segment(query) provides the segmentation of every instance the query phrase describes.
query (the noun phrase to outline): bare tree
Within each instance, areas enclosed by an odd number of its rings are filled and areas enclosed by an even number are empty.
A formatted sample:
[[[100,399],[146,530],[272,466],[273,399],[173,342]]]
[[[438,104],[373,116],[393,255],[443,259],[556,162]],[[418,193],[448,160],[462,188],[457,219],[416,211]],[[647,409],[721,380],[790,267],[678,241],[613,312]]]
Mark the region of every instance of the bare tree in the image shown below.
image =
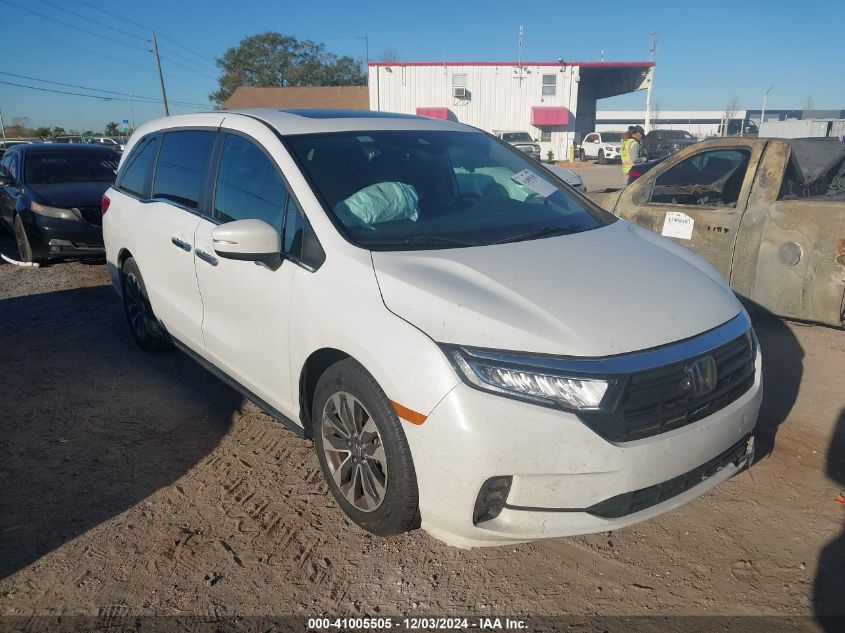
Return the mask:
[[[396,62],[400,61],[400,56],[397,50],[393,48],[389,48],[381,52],[380,56],[380,60],[384,62]]]
[[[723,115],[723,127],[721,132],[721,136],[726,136],[728,135],[731,122],[735,118],[739,108],[739,101],[737,96],[734,96],[726,106]]]
[[[804,103],[803,109],[805,113],[809,113],[815,110],[815,104],[812,95],[808,95]]]

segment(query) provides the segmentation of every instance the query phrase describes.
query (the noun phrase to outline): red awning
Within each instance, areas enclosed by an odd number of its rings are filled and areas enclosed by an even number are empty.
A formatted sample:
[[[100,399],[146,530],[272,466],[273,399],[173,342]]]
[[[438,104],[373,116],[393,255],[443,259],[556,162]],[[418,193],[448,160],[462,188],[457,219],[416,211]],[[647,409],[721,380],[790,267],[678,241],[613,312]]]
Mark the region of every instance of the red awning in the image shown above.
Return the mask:
[[[531,124],[535,126],[554,126],[567,125],[569,121],[569,111],[563,107],[532,107],[531,118]]]
[[[449,120],[449,109],[445,107],[416,107],[416,115],[432,118]]]

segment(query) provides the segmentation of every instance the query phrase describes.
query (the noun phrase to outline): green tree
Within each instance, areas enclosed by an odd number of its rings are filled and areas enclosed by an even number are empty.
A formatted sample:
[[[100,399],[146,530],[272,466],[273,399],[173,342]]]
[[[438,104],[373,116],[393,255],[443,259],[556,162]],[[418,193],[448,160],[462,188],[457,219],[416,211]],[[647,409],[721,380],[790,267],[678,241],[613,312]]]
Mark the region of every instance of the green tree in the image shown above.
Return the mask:
[[[218,79],[219,89],[209,97],[220,105],[240,86],[268,87],[277,86],[318,86],[363,85],[365,80],[358,63],[350,56],[339,57],[325,50],[325,45],[308,40],[300,41],[296,38],[275,32],[267,32],[243,38],[238,46],[228,49],[222,58],[215,60],[224,74]]]
[[[34,129],[33,134],[41,138],[46,138],[51,136],[52,132],[50,127],[42,126]]]
[[[105,136],[117,136],[119,133],[119,124],[116,122],[108,122],[105,127]]]
[[[55,126],[52,130],[52,135],[55,136],[61,136],[66,134],[66,132],[64,128],[59,126]]]

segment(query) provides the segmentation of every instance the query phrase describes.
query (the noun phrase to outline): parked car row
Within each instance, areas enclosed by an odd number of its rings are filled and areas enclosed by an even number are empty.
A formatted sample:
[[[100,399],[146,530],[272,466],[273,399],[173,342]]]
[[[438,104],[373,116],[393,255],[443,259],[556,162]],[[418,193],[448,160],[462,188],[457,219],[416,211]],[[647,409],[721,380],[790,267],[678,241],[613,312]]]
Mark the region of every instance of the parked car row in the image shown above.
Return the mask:
[[[621,149],[623,137],[623,132],[596,131],[585,136],[578,150],[578,157],[580,161],[594,160],[603,165],[612,162],[621,162]],[[646,133],[641,147],[650,161],[665,157],[699,141],[688,132],[679,130],[668,130],[658,129]]]

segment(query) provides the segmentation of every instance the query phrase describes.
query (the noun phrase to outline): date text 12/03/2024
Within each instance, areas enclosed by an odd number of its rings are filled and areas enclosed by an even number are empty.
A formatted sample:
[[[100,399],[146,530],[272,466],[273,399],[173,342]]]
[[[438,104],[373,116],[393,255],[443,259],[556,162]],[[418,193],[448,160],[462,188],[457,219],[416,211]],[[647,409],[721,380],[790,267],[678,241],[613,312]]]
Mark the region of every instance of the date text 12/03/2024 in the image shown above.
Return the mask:
[[[350,618],[309,618],[307,624],[308,630],[389,630],[394,629],[417,630],[465,630],[469,629],[490,630],[525,630],[527,626],[524,620],[506,617],[455,618],[449,617],[413,617],[397,619],[383,617],[379,618],[354,617]]]

